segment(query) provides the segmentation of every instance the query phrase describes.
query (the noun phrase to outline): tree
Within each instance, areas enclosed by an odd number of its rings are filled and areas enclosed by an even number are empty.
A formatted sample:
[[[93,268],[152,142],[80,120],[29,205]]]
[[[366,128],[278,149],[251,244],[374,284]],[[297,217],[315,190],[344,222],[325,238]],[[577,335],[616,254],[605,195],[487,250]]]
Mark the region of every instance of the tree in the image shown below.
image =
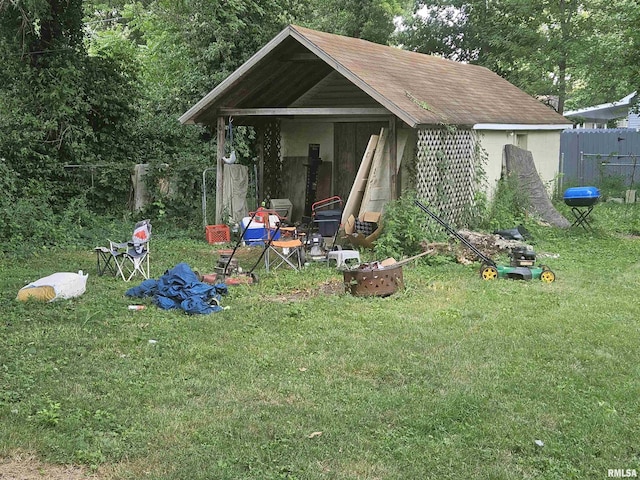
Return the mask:
[[[142,81],[145,86],[146,97],[153,102],[154,107],[175,114],[181,113],[208,92],[237,68],[297,16],[304,3],[292,0],[230,0],[226,1],[210,0],[190,0],[181,2],[152,1],[145,4],[137,2],[124,4],[116,8],[118,17],[122,18],[126,25],[126,36],[138,49],[138,57],[141,64]],[[103,16],[113,9],[113,5],[103,7],[99,16]]]
[[[301,20],[304,25],[322,31],[363,39],[382,44],[388,44],[396,28],[395,21],[398,16],[406,14],[410,7],[410,0],[318,0],[310,3],[308,15]]]
[[[243,1],[193,0],[179,2],[153,1],[143,3],[111,2],[107,5],[97,3],[86,9],[91,12],[91,24],[96,23],[88,51],[107,55],[114,51],[132,51],[122,43],[131,45],[140,83],[139,95],[132,99],[139,111],[135,124],[130,127],[136,134],[136,151],[153,167],[149,189],[156,194],[154,204],[160,206],[156,213],[168,214],[188,224],[200,210],[195,204],[199,201],[200,181],[204,169],[214,164],[216,149],[204,127],[182,126],[176,121],[181,114],[236,69],[293,19],[301,3],[294,0]],[[248,151],[250,131],[245,137],[235,130],[234,145],[242,161],[249,162],[254,158]],[[172,180],[171,195],[162,195],[155,180]]]
[[[554,95],[558,97],[557,110],[562,114],[566,99],[573,85],[579,83],[580,77],[594,63],[592,58],[588,61],[584,54],[593,38],[598,26],[604,19],[597,13],[601,5],[599,0],[535,0],[529,3],[518,0],[432,0],[416,2],[415,12],[425,12],[425,16],[416,15],[407,21],[405,29],[398,38],[410,49],[476,63],[489,68],[532,95]],[[445,41],[438,41],[438,35],[444,34]]]
[[[1,35],[7,43],[9,48],[19,48],[15,53],[19,52],[29,57],[32,65],[37,64],[39,60],[46,62],[52,53],[68,50],[80,51],[82,47],[83,34],[82,29],[82,0],[71,0],[65,1],[53,0],[14,1],[8,0],[0,0],[0,15]]]
[[[595,1],[591,14],[593,18],[593,28],[590,38],[577,53],[576,68],[576,79],[573,83],[570,101],[572,108],[578,108],[615,101],[635,91],[640,91],[640,29],[640,4],[633,0]]]
[[[130,59],[116,56],[88,55],[85,45],[82,0],[42,0],[22,1],[0,0],[0,51],[4,65],[0,73],[0,156],[6,170],[13,176],[14,196],[49,205],[55,209],[64,209],[72,197],[88,195],[87,185],[77,181],[79,170],[67,169],[68,165],[125,164],[129,159],[131,131],[126,125],[136,113],[131,97],[137,97],[137,80],[131,69],[125,67]],[[119,185],[112,176],[109,188],[128,198],[128,174]],[[97,208],[108,207],[108,202]]]

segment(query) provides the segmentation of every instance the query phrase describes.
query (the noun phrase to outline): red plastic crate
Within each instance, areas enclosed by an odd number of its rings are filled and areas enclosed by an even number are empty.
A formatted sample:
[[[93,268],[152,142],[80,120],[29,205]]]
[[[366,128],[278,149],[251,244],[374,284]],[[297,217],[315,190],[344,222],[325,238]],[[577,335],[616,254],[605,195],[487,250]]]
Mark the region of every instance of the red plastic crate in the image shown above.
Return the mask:
[[[208,243],[213,244],[219,244],[226,243],[230,242],[230,229],[228,225],[207,225],[206,228],[206,239]]]

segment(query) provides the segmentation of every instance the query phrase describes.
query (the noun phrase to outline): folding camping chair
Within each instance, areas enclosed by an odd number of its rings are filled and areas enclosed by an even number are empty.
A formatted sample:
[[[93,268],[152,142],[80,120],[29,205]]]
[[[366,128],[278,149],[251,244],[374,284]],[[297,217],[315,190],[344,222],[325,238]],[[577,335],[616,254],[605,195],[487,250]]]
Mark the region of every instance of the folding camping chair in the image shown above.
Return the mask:
[[[130,281],[136,274],[140,274],[143,278],[148,279],[150,275],[150,267],[149,244],[151,233],[151,224],[148,219],[136,223],[131,241],[125,242],[114,242],[109,239],[109,247],[96,247],[98,275],[103,275],[108,272],[115,276],[120,275],[125,282]]]
[[[291,230],[291,228],[278,226],[274,229],[272,225],[266,223],[267,241],[265,245],[265,268],[268,273],[270,269],[274,270],[284,265],[288,266],[297,271],[301,269],[305,262],[304,244],[298,235],[296,229]],[[277,235],[281,231],[286,233],[281,237]]]

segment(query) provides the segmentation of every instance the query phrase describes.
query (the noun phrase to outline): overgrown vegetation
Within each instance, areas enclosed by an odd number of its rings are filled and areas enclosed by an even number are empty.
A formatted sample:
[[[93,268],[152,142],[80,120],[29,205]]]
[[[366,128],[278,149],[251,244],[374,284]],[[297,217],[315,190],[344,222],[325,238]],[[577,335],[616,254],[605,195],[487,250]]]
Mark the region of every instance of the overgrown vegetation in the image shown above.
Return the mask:
[[[209,132],[194,126],[182,129],[176,119],[290,22],[387,44],[404,1],[288,1],[108,3],[0,0],[0,251],[0,309],[0,456],[27,449],[51,463],[88,465],[101,478],[207,479],[358,478],[600,478],[609,468],[634,467],[639,455],[628,442],[637,435],[637,365],[639,257],[640,211],[636,205],[599,205],[594,213],[596,232],[550,230],[532,222],[513,186],[502,185],[485,215],[475,215],[488,230],[523,223],[536,234],[536,247],[557,274],[557,283],[479,281],[476,269],[440,261],[405,270],[406,289],[387,299],[361,299],[341,294],[341,273],[315,264],[302,273],[263,274],[259,284],[232,290],[223,313],[194,318],[154,308],[129,312],[124,284],[115,278],[90,276],[87,293],[75,300],[45,304],[15,302],[16,290],[29,282],[57,271],[95,271],[94,246],[129,237],[132,223],[127,204],[132,166],[149,162],[152,203],[141,215],[153,217],[152,272],[155,277],[183,260],[201,272],[213,271],[217,257],[200,232],[200,178],[216,151]],[[638,7],[635,1],[583,2],[595,14],[587,18],[603,28],[573,30],[605,41],[582,41],[546,27],[582,17],[563,18],[554,8],[529,21],[543,3],[522,9],[522,2],[461,2],[481,7],[471,12],[470,35],[440,38],[481,41],[465,51],[473,52],[500,38],[484,62],[534,94],[540,79],[553,88],[564,88],[563,59],[574,59],[576,83],[605,71],[573,105],[607,102],[631,91],[637,77]],[[445,237],[406,196],[388,207],[376,258],[417,254],[421,244]],[[252,161],[250,130],[234,138],[244,161]],[[525,56],[533,34],[543,48]],[[418,29],[410,40],[425,44],[419,33],[438,31]],[[624,70],[625,82],[608,74]],[[568,14],[581,12],[575,1]]]
[[[529,199],[526,194],[518,185],[516,176],[507,176],[502,178],[498,181],[496,189],[487,209],[482,216],[481,226],[488,231],[493,231],[497,229],[513,228],[519,225],[525,225],[530,223],[529,214]],[[535,218],[531,219],[535,222]]]
[[[218,84],[290,22],[386,44],[400,42],[420,52],[469,54],[469,60],[491,67],[533,94],[550,94],[549,88],[561,88],[563,58],[571,58],[571,79],[578,86],[590,85],[591,91],[576,91],[580,105],[611,100],[612,92],[631,91],[634,82],[600,72],[624,72],[624,78],[636,79],[637,49],[619,46],[637,44],[636,21],[640,10],[631,0],[613,5],[597,0],[573,3],[565,9],[547,8],[538,2],[523,8],[519,2],[503,1],[488,6],[478,1],[460,2],[457,16],[451,17],[451,2],[432,2],[427,10],[423,1],[410,4],[401,0],[346,1],[324,0],[217,2],[141,3],[76,0],[65,3],[37,0],[26,2],[0,1],[0,53],[4,62],[0,77],[0,170],[2,177],[0,208],[21,201],[20,210],[61,215],[71,201],[86,204],[89,214],[126,215],[131,190],[130,175],[134,164],[148,163],[153,166],[148,185],[153,200],[146,215],[165,217],[184,226],[201,224],[199,201],[202,170],[211,165],[216,147],[210,132],[195,126],[181,127],[176,118]],[[244,163],[253,162],[252,133],[239,131],[235,139]],[[400,38],[393,35],[398,17],[404,18],[406,28]],[[554,51],[552,56],[530,54],[533,39],[542,51]],[[9,217],[0,219],[5,235],[14,221]],[[579,28],[583,22],[596,26],[615,24],[617,28]],[[438,35],[453,28],[470,35]],[[424,15],[413,17],[408,13],[412,5]],[[169,192],[164,188],[167,175],[174,181]],[[497,37],[499,48],[485,49]],[[14,238],[2,238],[9,243],[20,241],[20,234]],[[555,48],[559,37],[567,50]],[[564,25],[557,31],[544,25]],[[585,79],[598,78],[592,85]]]
[[[385,207],[383,230],[375,245],[375,253],[380,258],[393,257],[397,259],[414,256],[423,251],[425,246],[431,242],[441,241],[447,237],[433,222],[428,222],[428,218],[422,210],[415,205],[416,191],[406,191],[400,199],[388,203]]]
[[[415,191],[406,191],[400,199],[388,203],[385,208],[384,229],[375,246],[376,255],[383,258],[388,257],[400,258],[413,256],[424,250],[427,244],[435,242],[446,242],[449,237],[445,229],[426,215],[415,203],[417,196]],[[535,229],[538,218],[531,214],[528,199],[518,186],[516,177],[510,176],[500,180],[491,201],[487,202],[483,196],[474,202],[473,216],[466,216],[466,225],[450,225],[454,228],[473,226],[486,232],[517,227],[521,225]],[[434,213],[446,221],[446,215],[434,210]],[[419,199],[429,208],[435,210],[423,199]]]

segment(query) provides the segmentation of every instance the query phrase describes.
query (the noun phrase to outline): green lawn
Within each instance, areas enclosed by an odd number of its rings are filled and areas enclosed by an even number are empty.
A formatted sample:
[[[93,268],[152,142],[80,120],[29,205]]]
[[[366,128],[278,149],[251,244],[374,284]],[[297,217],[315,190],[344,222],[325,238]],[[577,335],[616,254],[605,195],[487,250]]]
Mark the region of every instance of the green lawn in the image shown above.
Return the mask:
[[[132,301],[123,295],[129,285],[113,278],[96,276],[92,249],[46,252],[21,261],[2,260],[0,358],[0,459],[17,451],[30,452],[47,462],[91,466],[100,478],[152,479],[524,479],[607,478],[609,469],[640,469],[640,328],[640,239],[614,231],[634,230],[640,210],[602,204],[594,212],[596,232],[535,230],[535,250],[557,275],[556,283],[480,280],[478,267],[441,262],[436,266],[405,265],[405,289],[387,298],[358,298],[342,293],[340,271],[315,264],[302,273],[279,270],[270,276],[261,271],[258,285],[233,287],[223,303],[227,310],[202,317],[149,307],[139,312],[126,309]],[[152,275],[157,277],[182,260],[203,273],[212,271],[217,256],[204,241],[177,240],[156,230],[152,244]],[[14,301],[18,288],[55,271],[89,271],[87,292],[77,299],[44,304]]]

